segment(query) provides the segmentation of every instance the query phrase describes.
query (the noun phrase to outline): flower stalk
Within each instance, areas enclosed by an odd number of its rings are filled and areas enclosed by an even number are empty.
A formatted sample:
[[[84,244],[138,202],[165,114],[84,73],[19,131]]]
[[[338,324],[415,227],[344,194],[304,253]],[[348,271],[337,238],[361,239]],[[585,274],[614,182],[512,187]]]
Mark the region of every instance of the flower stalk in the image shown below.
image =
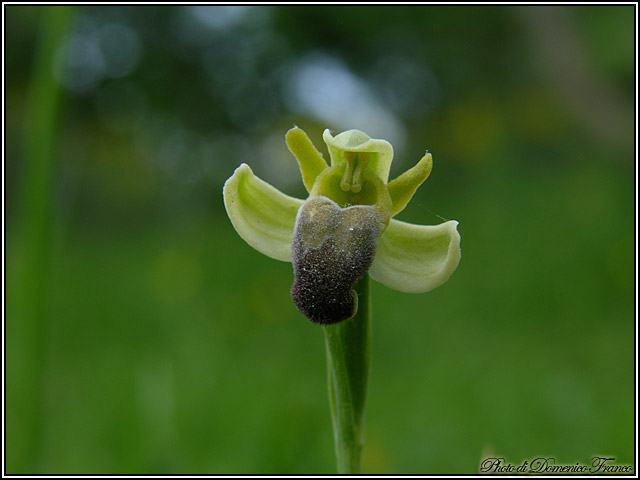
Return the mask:
[[[350,320],[324,327],[327,355],[329,400],[333,427],[338,474],[359,474],[361,453],[364,443],[364,417],[370,369],[372,326],[369,292],[369,275],[365,276],[353,286],[358,298],[358,311]]]

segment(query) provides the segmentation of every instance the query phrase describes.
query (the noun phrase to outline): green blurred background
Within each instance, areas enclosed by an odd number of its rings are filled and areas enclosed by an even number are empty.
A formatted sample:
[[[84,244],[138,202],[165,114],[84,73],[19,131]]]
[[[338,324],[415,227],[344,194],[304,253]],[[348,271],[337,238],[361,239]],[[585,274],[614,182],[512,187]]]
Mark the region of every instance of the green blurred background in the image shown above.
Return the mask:
[[[373,282],[374,324],[373,367],[366,420],[365,473],[474,473],[485,456],[502,456],[513,463],[550,455],[560,464],[589,464],[594,455],[614,456],[618,465],[634,463],[634,205],[635,7],[501,6],[251,6],[113,6],[81,7],[5,6],[6,150],[6,473],[335,473],[322,332],[297,312],[289,299],[292,265],[268,259],[246,245],[233,230],[222,205],[222,184],[243,161],[262,178],[293,196],[305,196],[295,161],[285,148],[284,133],[295,124],[305,129],[322,152],[321,130],[359,129],[395,145],[392,177],[414,164],[428,147],[434,158],[434,172],[399,219],[424,225],[458,219],[463,251],[460,267],[445,285],[426,295],[401,294]]]

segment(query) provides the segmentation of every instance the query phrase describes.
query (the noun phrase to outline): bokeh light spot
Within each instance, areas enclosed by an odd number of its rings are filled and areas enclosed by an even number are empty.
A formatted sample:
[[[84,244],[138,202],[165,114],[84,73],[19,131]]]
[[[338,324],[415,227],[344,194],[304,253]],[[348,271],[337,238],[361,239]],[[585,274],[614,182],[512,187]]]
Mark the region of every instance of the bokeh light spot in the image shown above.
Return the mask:
[[[374,138],[386,138],[398,151],[404,147],[406,134],[404,128],[400,121],[378,98],[366,82],[348,70],[346,65],[337,59],[320,52],[314,52],[293,65],[286,73],[285,84],[285,99],[291,110],[299,114],[312,116],[332,127],[337,132],[353,128],[361,130]]]

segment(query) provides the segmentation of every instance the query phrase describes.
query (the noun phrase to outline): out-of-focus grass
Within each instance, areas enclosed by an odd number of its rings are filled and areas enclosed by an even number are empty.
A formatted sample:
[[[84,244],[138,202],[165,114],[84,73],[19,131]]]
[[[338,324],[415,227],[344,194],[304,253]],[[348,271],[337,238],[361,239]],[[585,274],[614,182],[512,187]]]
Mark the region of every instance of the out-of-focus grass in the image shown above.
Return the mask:
[[[219,221],[116,238],[105,232],[78,232],[67,239],[57,258],[47,362],[47,471],[92,472],[196,471],[201,473],[292,469],[321,470],[323,463],[331,465],[332,453],[326,397],[322,338],[296,317],[288,299],[289,267],[262,259],[234,238],[235,232]],[[327,454],[317,455],[322,449],[315,445],[326,443]],[[264,448],[275,438],[274,453]],[[8,315],[20,316],[20,312],[9,310]],[[9,307],[14,304],[9,289]]]

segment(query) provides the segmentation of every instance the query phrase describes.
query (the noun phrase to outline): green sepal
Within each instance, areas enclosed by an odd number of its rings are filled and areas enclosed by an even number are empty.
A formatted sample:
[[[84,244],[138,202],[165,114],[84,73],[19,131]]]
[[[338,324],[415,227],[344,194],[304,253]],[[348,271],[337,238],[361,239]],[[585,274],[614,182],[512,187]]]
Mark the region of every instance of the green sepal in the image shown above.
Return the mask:
[[[434,226],[426,226],[410,224],[392,219],[384,233],[379,237],[375,257],[369,272],[371,278],[395,290],[410,293],[423,293],[431,290],[446,282],[457,266],[461,258],[460,243],[460,236],[457,230],[458,222],[453,220]]]
[[[265,255],[278,260],[291,262],[291,246],[297,212],[305,201],[286,195],[254,175],[250,167],[244,163],[236,169],[234,173],[225,183],[223,190],[224,203],[229,217],[236,231],[248,244]]]

